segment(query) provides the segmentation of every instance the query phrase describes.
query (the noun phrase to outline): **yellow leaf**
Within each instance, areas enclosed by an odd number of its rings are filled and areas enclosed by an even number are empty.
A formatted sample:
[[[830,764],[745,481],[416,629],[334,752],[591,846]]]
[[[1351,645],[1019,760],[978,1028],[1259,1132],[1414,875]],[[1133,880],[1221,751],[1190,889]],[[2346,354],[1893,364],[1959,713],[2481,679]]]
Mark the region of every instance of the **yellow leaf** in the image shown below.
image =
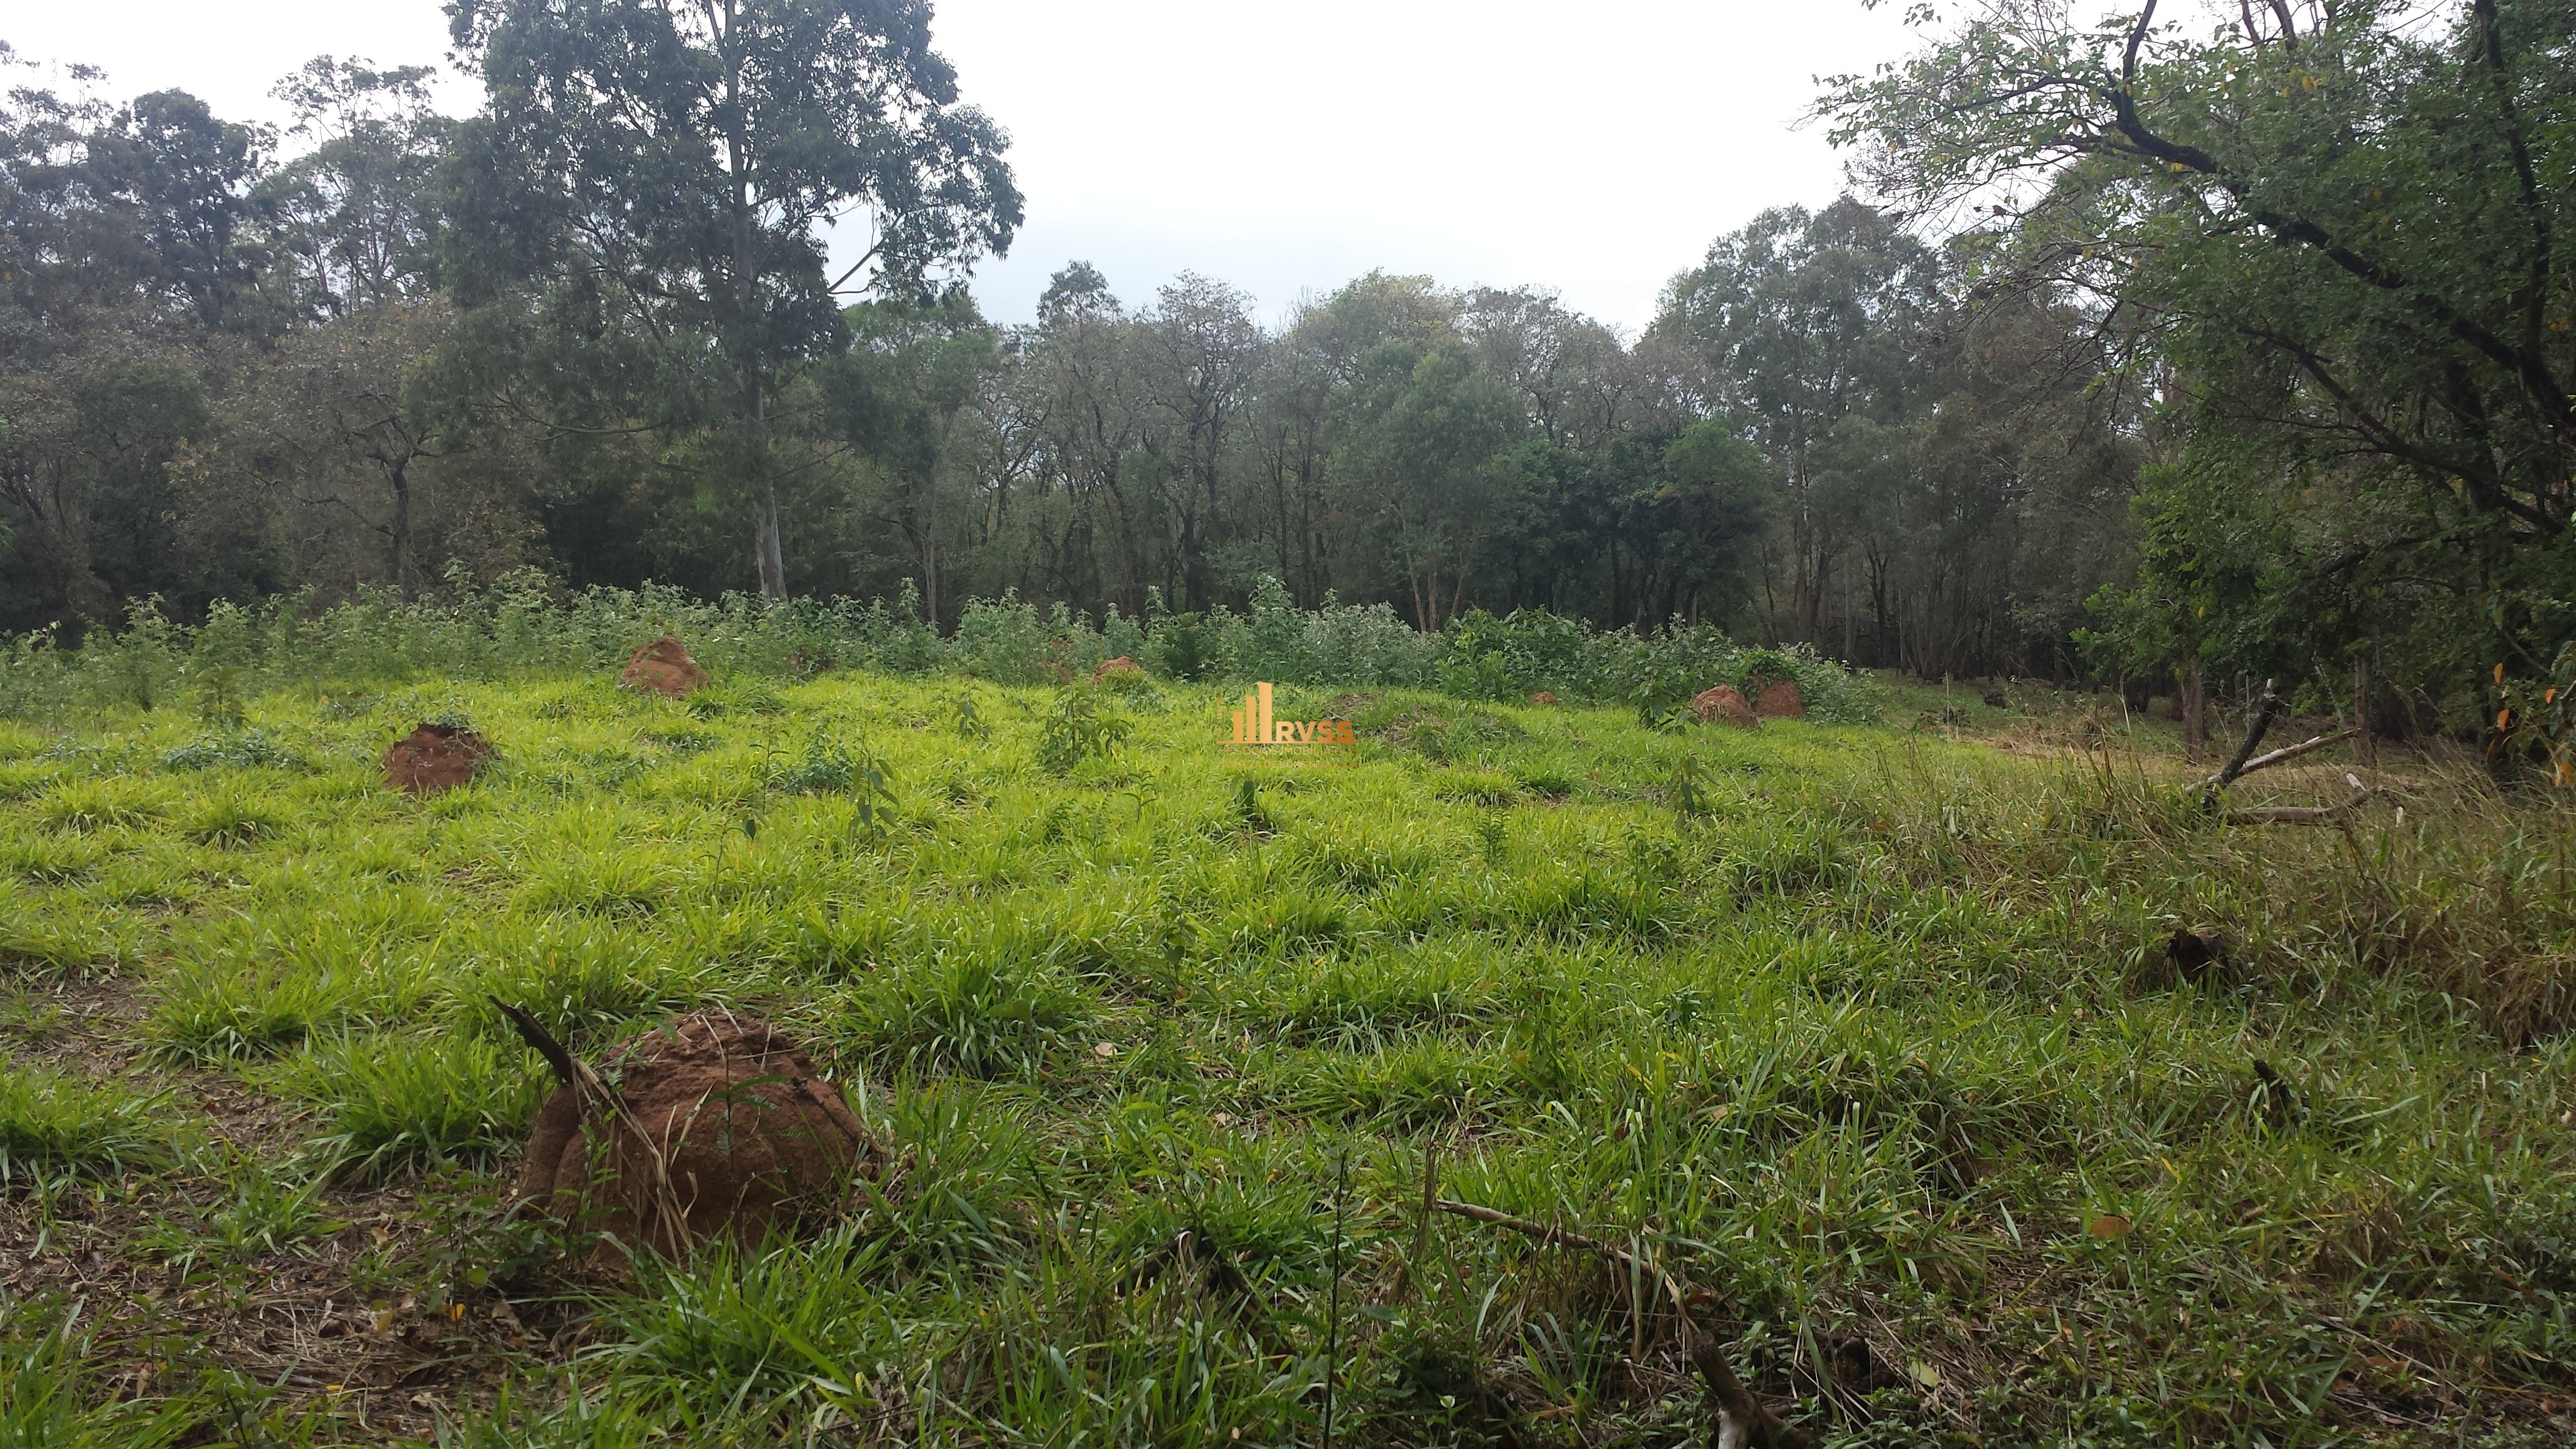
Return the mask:
[[[2131,1219],[2123,1215],[2106,1213],[2093,1216],[2088,1226],[2088,1232],[2094,1238],[2107,1241],[2123,1238],[2133,1231],[2134,1225]]]
[[[2508,728],[2511,713],[2510,709],[2500,709],[2496,715],[2495,728],[2501,731]]]
[[[2496,683],[2500,684],[2504,681],[2505,666],[2501,661],[2494,666],[2493,676]]]
[[[1936,1388],[1942,1383],[1942,1376],[1936,1366],[1920,1361],[1913,1361],[1908,1364],[1909,1375],[1923,1388]]]

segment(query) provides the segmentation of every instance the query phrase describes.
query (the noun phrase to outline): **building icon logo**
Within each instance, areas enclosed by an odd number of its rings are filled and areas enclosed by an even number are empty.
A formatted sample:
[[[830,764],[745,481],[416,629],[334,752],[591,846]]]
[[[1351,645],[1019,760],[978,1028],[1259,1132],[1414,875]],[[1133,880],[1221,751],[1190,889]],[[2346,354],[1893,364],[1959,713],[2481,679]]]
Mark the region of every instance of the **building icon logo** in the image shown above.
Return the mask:
[[[1350,720],[1291,721],[1274,717],[1273,684],[1260,681],[1232,713],[1232,734],[1229,744],[1234,749],[1285,748],[1344,754],[1357,745],[1355,731]]]

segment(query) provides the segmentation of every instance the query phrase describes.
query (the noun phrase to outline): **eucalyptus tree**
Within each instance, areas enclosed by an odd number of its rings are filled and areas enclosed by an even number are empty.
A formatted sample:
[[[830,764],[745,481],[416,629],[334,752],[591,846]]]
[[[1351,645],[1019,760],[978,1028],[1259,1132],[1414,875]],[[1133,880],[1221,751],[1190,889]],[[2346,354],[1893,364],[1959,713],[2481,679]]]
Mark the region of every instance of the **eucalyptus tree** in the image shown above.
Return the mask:
[[[326,316],[343,316],[375,306],[417,301],[434,288],[439,219],[433,182],[455,123],[434,109],[428,84],[435,71],[423,65],[374,70],[365,60],[317,56],[272,90],[295,114],[285,138],[306,147],[263,183],[281,268],[297,277],[307,306]]]
[[[955,71],[931,46],[928,0],[451,0],[454,41],[480,64],[489,95],[484,111],[462,127],[451,170],[467,300],[486,301],[505,288],[530,287],[529,314],[540,322],[631,333],[627,356],[657,368],[659,385],[634,425],[696,436],[698,458],[751,504],[759,587],[773,601],[787,592],[778,491],[783,473],[814,460],[779,456],[773,412],[797,366],[839,350],[848,337],[838,298],[854,285],[906,298],[1008,246],[1022,213],[1000,129],[960,99]],[[864,211],[874,240],[846,267],[827,267],[828,227]],[[580,426],[619,426],[595,415]]]
[[[1713,408],[1748,430],[1784,473],[1789,608],[1774,627],[1794,637],[1824,644],[1829,609],[1849,616],[1856,598],[1849,554],[1857,541],[1873,455],[1851,448],[1847,419],[1893,416],[1921,365],[1917,353],[1928,315],[1938,307],[1938,257],[1893,217],[1846,197],[1818,214],[1796,207],[1771,210],[1712,245],[1703,264],[1670,282],[1653,330],[1701,354],[1714,385]]]
[[[1251,298],[1241,290],[1193,273],[1185,273],[1159,291],[1156,304],[1141,320],[1142,378],[1164,419],[1156,451],[1171,552],[1167,591],[1177,592],[1191,609],[1204,609],[1215,601],[1217,551],[1225,541],[1227,490],[1240,416],[1246,408],[1267,341],[1251,313]]]
[[[1396,339],[1378,344],[1361,360],[1351,386],[1349,433],[1334,459],[1334,472],[1356,515],[1381,519],[1385,546],[1410,595],[1414,623],[1425,632],[1434,632],[1466,606],[1468,589],[1485,547],[1520,505],[1519,472],[1504,455],[1523,424],[1508,390],[1477,367],[1465,345],[1452,341],[1425,349]]]

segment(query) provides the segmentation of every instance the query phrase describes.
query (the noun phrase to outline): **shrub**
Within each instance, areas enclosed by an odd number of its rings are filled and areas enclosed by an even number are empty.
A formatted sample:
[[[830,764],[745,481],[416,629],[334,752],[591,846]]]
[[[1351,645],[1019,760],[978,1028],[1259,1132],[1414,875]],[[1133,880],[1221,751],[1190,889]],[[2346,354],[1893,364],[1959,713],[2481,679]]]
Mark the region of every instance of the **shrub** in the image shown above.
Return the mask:
[[[1053,706],[1043,718],[1036,759],[1042,769],[1059,776],[1070,774],[1080,763],[1112,754],[1133,730],[1133,722],[1121,714],[1103,710],[1089,692],[1078,689],[1060,690]]]

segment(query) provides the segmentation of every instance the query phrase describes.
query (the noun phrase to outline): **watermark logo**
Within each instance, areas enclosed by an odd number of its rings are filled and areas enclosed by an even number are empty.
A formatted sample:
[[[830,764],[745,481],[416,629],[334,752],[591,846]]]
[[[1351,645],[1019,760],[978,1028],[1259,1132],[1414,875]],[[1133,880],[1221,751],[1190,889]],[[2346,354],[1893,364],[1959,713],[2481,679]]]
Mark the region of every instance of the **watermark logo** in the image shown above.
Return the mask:
[[[1354,750],[1357,742],[1354,727],[1349,720],[1292,721],[1275,718],[1273,684],[1260,681],[1232,713],[1232,732],[1228,752],[1266,751],[1284,748],[1304,754],[1344,755]]]

